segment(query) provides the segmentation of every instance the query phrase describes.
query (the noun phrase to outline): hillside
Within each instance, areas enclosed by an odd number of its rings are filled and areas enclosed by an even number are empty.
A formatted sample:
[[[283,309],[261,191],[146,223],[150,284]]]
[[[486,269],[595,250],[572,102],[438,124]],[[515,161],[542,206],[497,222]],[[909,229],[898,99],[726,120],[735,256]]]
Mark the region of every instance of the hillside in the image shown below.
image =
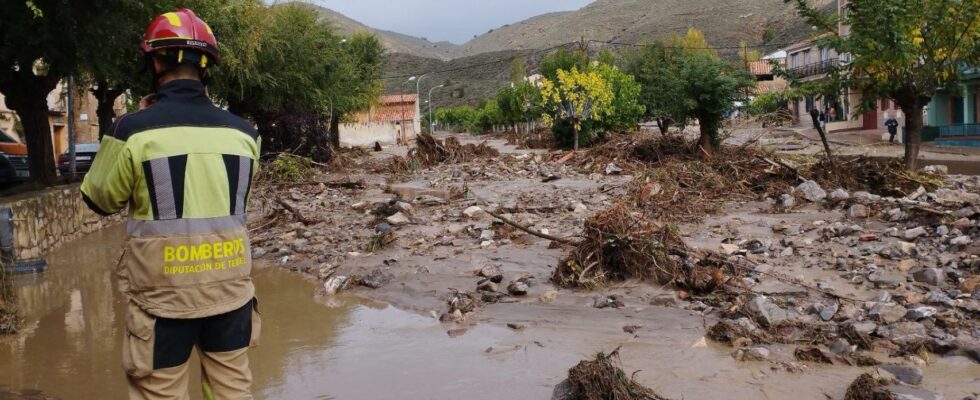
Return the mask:
[[[368,31],[377,35],[389,53],[403,53],[423,57],[445,60],[451,59],[458,49],[458,45],[447,42],[431,42],[425,39],[394,32],[372,28],[327,8],[311,4],[301,3],[317,10],[322,18],[329,22],[340,31],[346,34]]]
[[[457,57],[504,50],[545,48],[583,38],[594,40],[634,43],[646,40],[667,38],[676,33],[682,33],[689,27],[694,27],[704,32],[710,43],[716,46],[736,46],[741,39],[755,45],[764,42],[783,43],[799,40],[807,28],[791,7],[780,0],[599,0],[577,11],[546,14],[499,28],[478,36],[460,47],[455,53]],[[818,4],[834,6],[836,0],[817,0]]]

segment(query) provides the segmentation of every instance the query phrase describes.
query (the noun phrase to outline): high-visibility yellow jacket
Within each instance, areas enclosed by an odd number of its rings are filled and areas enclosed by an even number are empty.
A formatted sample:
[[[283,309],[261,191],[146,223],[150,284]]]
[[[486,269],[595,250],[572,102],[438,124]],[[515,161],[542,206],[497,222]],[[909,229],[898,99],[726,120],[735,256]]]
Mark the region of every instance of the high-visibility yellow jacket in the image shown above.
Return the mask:
[[[255,295],[251,277],[251,251],[246,225],[246,207],[252,180],[258,168],[260,138],[250,123],[215,106],[207,96],[202,84],[194,80],[174,80],[159,88],[157,103],[143,110],[119,117],[103,138],[96,158],[81,187],[83,198],[93,211],[105,215],[119,212],[129,204],[128,239],[117,272],[121,291],[150,314],[167,318],[198,318],[224,313],[241,307]]]

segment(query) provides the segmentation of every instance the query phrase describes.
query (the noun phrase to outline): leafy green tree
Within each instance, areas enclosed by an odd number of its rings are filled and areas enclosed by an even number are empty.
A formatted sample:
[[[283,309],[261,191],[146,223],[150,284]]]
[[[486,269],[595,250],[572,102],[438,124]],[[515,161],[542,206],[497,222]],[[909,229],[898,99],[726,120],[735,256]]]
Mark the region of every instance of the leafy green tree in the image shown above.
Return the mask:
[[[556,120],[566,120],[573,126],[573,135],[574,149],[578,151],[580,139],[578,135],[584,121],[599,121],[602,116],[610,114],[614,99],[613,87],[598,73],[594,71],[580,72],[577,67],[572,67],[571,71],[557,70],[557,80],[553,82],[546,78],[541,81],[542,105],[546,113],[541,116],[546,125],[554,125]]]
[[[683,83],[680,78],[679,69],[680,63],[674,58],[678,52],[658,42],[645,44],[637,50],[626,55],[624,63],[626,71],[630,74],[634,75],[641,88],[638,96],[639,103],[645,106],[645,118],[656,121],[661,133],[666,135],[671,126],[678,123],[682,125],[687,121],[687,107],[682,96]]]
[[[681,85],[681,99],[685,108],[685,116],[698,119],[700,131],[699,145],[702,151],[710,155],[716,151],[721,142],[720,133],[725,113],[731,110],[735,101],[744,100],[744,90],[754,85],[754,79],[743,69],[702,52],[696,52],[680,57],[678,75]]]
[[[79,60],[79,50],[91,29],[98,24],[109,23],[110,10],[121,5],[121,0],[9,0],[0,2],[0,14],[3,20],[0,24],[0,91],[4,94],[7,107],[17,112],[24,130],[28,150],[31,176],[33,180],[49,185],[55,183],[57,177],[54,158],[47,97],[60,81],[76,70]],[[101,42],[107,46],[112,43]]]
[[[639,101],[641,86],[636,82],[635,77],[624,72],[614,65],[601,62],[594,69],[610,86],[613,98],[610,106],[599,119],[603,128],[609,130],[633,130],[637,129],[645,114],[645,107]],[[608,62],[615,59],[607,58]]]
[[[518,84],[524,81],[527,76],[527,72],[524,58],[515,58],[511,64],[511,70],[510,74],[511,82]]]
[[[553,53],[544,58],[541,62],[540,71],[542,76],[553,82],[558,81],[558,70],[571,71],[574,67],[580,71],[587,71],[587,57],[583,55],[580,51],[569,51],[564,48],[559,48]]]
[[[977,65],[980,61],[980,0],[872,0],[850,1],[842,17],[826,16],[806,0],[783,0],[789,3],[794,3],[800,15],[819,30],[830,34],[817,41],[821,46],[833,48],[840,54],[848,54],[851,61],[828,74],[838,85],[862,93],[862,101],[855,109],[855,116],[873,108],[877,101],[885,98],[892,99],[902,110],[905,117],[905,164],[908,169],[916,168],[923,126],[923,111],[939,89],[956,90],[964,65]],[[849,34],[843,37],[838,34],[838,18],[842,24],[849,27]]]

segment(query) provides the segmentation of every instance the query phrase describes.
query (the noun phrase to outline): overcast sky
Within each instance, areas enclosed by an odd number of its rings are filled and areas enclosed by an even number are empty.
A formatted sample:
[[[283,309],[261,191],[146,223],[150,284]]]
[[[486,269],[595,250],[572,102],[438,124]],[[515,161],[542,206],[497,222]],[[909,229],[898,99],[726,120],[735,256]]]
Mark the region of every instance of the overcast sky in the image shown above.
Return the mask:
[[[575,10],[591,2],[591,0],[312,0],[316,3],[334,10],[371,27],[427,38],[431,41],[447,41],[462,44],[474,36],[495,28],[548,12]]]

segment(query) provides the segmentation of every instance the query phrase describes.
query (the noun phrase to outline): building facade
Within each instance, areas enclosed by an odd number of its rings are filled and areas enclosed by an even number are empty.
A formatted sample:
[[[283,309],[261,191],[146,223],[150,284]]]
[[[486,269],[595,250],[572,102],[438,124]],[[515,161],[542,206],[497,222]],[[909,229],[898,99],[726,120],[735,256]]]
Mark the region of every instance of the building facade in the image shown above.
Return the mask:
[[[386,95],[381,97],[376,104],[367,111],[358,113],[354,115],[353,121],[339,125],[340,145],[346,147],[363,146],[373,146],[376,142],[383,145],[398,144],[408,144],[414,141],[421,131],[420,107],[418,96],[414,94],[408,94]]]

